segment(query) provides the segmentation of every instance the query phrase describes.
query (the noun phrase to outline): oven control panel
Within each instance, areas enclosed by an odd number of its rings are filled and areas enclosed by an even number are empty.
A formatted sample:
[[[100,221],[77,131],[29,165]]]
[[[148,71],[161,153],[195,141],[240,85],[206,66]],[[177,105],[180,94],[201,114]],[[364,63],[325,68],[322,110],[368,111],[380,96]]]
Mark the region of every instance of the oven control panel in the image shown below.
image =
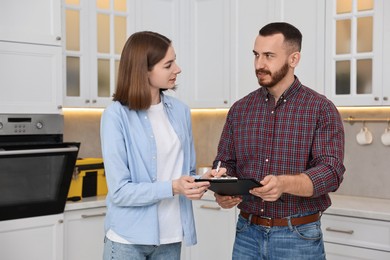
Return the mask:
[[[0,114],[0,135],[28,135],[51,134],[62,134],[63,130],[64,122],[63,115],[55,114],[33,114],[29,115],[21,114],[9,114],[11,115]]]

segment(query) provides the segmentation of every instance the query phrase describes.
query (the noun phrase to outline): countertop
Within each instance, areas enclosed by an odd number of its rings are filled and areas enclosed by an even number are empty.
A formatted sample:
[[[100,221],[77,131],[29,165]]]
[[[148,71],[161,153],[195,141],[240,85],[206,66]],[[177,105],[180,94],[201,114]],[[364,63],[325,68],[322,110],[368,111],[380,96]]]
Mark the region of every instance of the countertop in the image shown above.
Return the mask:
[[[65,206],[65,212],[67,211],[85,209],[96,208],[101,207],[105,207],[105,200],[106,196],[94,196],[92,197],[83,198],[79,201],[73,202],[72,201],[68,201]]]
[[[330,194],[332,201],[331,207],[326,210],[324,214],[330,214],[371,219],[387,221],[390,221],[390,199],[381,199],[364,197],[350,196],[334,194]],[[105,196],[98,196],[96,197],[88,197],[76,202],[67,202],[65,207],[65,211],[103,207],[105,206]],[[205,200],[209,200],[214,201],[214,197],[212,192],[208,191],[203,198]]]
[[[325,212],[325,214],[332,214],[337,215],[357,217],[371,219],[390,221],[390,199],[382,199],[363,197],[340,195],[334,194],[330,194],[332,205]]]

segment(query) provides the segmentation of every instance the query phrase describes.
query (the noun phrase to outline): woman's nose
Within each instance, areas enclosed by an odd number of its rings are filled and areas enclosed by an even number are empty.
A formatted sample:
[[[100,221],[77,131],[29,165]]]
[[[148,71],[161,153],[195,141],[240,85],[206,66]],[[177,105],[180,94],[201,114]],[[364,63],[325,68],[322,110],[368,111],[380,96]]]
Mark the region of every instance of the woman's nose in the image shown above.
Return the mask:
[[[176,67],[175,74],[177,74],[181,73],[181,69],[176,63]]]

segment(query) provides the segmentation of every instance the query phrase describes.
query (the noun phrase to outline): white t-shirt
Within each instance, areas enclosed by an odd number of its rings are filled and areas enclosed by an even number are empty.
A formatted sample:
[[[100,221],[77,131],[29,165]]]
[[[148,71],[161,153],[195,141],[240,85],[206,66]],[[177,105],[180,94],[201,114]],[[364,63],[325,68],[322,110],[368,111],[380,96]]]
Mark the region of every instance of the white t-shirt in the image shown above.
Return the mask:
[[[178,179],[182,175],[183,159],[184,155],[182,150],[180,141],[169,121],[168,117],[164,110],[163,104],[161,102],[156,105],[152,105],[148,111],[148,116],[152,126],[157,146],[157,181],[164,181]],[[181,222],[179,202],[179,195],[175,195],[172,199],[167,199],[160,201],[158,208],[160,235],[160,243],[163,244],[178,242],[182,241],[183,234]]]

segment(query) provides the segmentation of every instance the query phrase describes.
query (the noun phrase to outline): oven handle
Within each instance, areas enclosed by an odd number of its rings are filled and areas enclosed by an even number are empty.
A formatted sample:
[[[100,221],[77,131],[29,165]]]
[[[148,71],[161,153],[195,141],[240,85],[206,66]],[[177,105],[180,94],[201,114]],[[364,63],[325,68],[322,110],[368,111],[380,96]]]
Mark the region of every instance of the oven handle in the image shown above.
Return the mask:
[[[79,148],[76,146],[68,146],[70,147],[62,148],[58,148],[38,149],[29,149],[19,150],[1,151],[0,149],[0,156],[3,155],[12,155],[31,154],[51,153],[66,152],[73,152],[78,151]]]

